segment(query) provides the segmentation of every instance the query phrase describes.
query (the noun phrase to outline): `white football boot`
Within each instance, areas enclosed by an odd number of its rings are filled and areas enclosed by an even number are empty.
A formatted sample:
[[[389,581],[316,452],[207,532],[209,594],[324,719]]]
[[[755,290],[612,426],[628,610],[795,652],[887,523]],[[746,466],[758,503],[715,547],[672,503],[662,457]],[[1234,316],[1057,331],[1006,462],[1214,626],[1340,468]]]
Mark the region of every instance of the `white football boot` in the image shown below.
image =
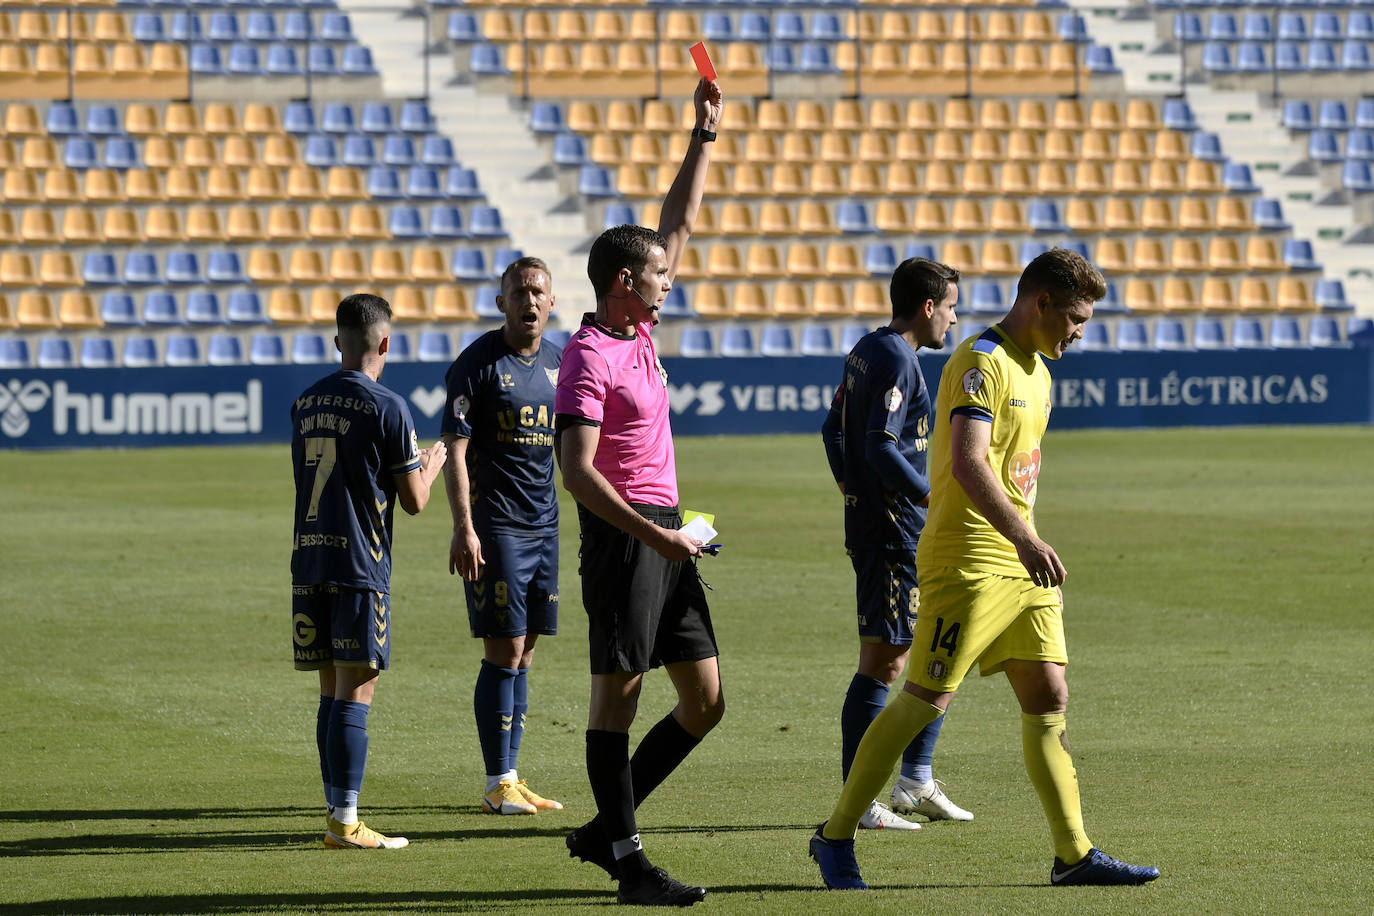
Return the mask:
[[[874,801],[860,820],[858,825],[859,829],[890,829],[916,831],[921,829],[920,824],[903,819],[892,812],[887,805]]]
[[[893,810],[905,814],[917,814],[924,815],[932,821],[943,820],[970,821],[975,817],[972,813],[954,804],[944,793],[939,782],[935,779],[922,783],[900,776],[891,793],[891,806]]]

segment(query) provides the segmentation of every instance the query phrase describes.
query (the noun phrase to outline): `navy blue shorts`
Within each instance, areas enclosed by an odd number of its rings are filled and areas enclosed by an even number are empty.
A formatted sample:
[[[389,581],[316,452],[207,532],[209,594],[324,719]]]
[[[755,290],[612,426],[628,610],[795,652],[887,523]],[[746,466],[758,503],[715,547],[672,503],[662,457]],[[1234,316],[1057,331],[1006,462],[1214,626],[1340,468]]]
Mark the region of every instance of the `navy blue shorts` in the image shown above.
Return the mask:
[[[471,631],[474,638],[504,638],[528,635],[555,635],[557,631],[558,605],[558,538],[556,534],[535,537],[485,533],[480,535],[484,564],[480,568],[477,581],[464,581],[464,587]]]
[[[294,667],[300,670],[314,670],[330,666],[384,670],[388,667],[391,642],[389,596],[379,592],[333,585],[297,585],[292,588]]]
[[[856,577],[857,618],[860,641],[893,645],[910,645],[919,606],[919,591],[914,550],[880,550],[851,551],[850,556]]]

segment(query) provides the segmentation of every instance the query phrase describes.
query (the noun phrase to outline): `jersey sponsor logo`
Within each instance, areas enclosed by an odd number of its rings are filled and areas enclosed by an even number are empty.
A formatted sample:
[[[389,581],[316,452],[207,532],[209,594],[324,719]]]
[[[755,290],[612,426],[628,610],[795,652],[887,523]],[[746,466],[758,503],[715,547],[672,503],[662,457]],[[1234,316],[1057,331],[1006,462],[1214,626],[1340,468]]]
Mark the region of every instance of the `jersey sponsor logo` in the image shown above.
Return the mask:
[[[1022,451],[1014,454],[1008,462],[1008,474],[1011,479],[1021,491],[1023,496],[1029,498],[1036,485],[1041,466],[1041,450],[1037,448],[1029,452]]]
[[[1024,408],[1028,405],[1025,400],[1017,398],[1010,398],[1008,402],[1011,407]]]
[[[310,645],[315,639],[317,631],[313,621],[310,617],[302,613],[295,613],[293,617],[293,638],[296,645],[303,647]]]
[[[460,395],[453,400],[452,410],[453,416],[457,419],[465,419],[468,412],[471,406],[470,400],[464,395]]]
[[[60,437],[72,433],[79,436],[140,434],[179,435],[218,434],[257,434],[262,432],[262,382],[255,378],[247,381],[244,392],[128,392],[88,394],[72,391],[66,381],[55,381],[50,389],[43,382],[33,381],[23,384],[13,378],[0,389],[0,429],[10,438],[18,438],[29,430],[29,415],[43,408],[51,395],[52,433]]]
[[[884,398],[884,403],[889,413],[895,413],[900,407],[903,402],[903,397],[902,392],[895,386],[885,393]]]
[[[962,378],[962,388],[968,394],[976,394],[982,387],[985,381],[985,376],[978,368],[974,367],[966,371]]]

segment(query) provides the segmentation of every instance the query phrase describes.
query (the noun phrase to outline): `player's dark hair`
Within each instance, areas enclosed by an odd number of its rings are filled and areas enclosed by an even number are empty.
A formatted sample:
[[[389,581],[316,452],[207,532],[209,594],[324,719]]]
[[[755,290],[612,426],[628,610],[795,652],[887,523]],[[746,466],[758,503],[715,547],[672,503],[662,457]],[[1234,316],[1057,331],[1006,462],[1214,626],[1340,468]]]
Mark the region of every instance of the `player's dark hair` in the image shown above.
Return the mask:
[[[551,273],[547,265],[542,259],[531,256],[524,256],[513,261],[504,270],[500,280],[500,289],[503,293],[509,280],[525,270],[538,270],[549,276],[551,283]]]
[[[1106,283],[1101,273],[1082,255],[1070,249],[1055,247],[1037,256],[1025,268],[1018,282],[1017,296],[1046,292],[1058,307],[1063,308],[1074,302],[1085,300],[1095,302],[1103,298],[1107,290]]]
[[[636,275],[648,263],[652,247],[667,248],[667,241],[659,232],[644,227],[628,224],[613,227],[604,231],[593,243],[588,257],[588,275],[593,287],[595,297],[599,300],[607,294],[621,269],[628,268]]]
[[[947,294],[950,286],[959,284],[960,275],[957,269],[933,260],[918,257],[904,260],[894,271],[890,283],[890,297],[894,319],[910,319],[914,317],[927,299],[939,304]]]
[[[384,324],[389,325],[392,320],[392,310],[387,300],[374,294],[366,293],[355,293],[342,299],[336,311],[336,318],[340,348],[346,356],[356,356],[371,350],[380,342],[381,334],[374,334],[374,328]]]

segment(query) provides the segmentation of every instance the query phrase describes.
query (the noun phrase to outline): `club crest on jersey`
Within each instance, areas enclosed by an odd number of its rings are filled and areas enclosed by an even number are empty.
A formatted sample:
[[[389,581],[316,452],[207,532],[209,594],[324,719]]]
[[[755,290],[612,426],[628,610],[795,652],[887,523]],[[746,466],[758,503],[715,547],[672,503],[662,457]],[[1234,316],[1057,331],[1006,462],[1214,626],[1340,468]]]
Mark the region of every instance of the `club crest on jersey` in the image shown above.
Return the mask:
[[[895,386],[884,394],[884,401],[886,408],[889,413],[895,413],[900,407],[903,401],[903,393]]]
[[[544,372],[550,384],[556,386],[558,374],[558,370],[545,367]]]
[[[962,378],[962,388],[968,394],[976,394],[984,384],[985,378],[984,374],[978,368],[974,367],[966,371]]]
[[[470,400],[464,395],[459,395],[453,402],[453,414],[456,419],[464,419],[471,406]]]

